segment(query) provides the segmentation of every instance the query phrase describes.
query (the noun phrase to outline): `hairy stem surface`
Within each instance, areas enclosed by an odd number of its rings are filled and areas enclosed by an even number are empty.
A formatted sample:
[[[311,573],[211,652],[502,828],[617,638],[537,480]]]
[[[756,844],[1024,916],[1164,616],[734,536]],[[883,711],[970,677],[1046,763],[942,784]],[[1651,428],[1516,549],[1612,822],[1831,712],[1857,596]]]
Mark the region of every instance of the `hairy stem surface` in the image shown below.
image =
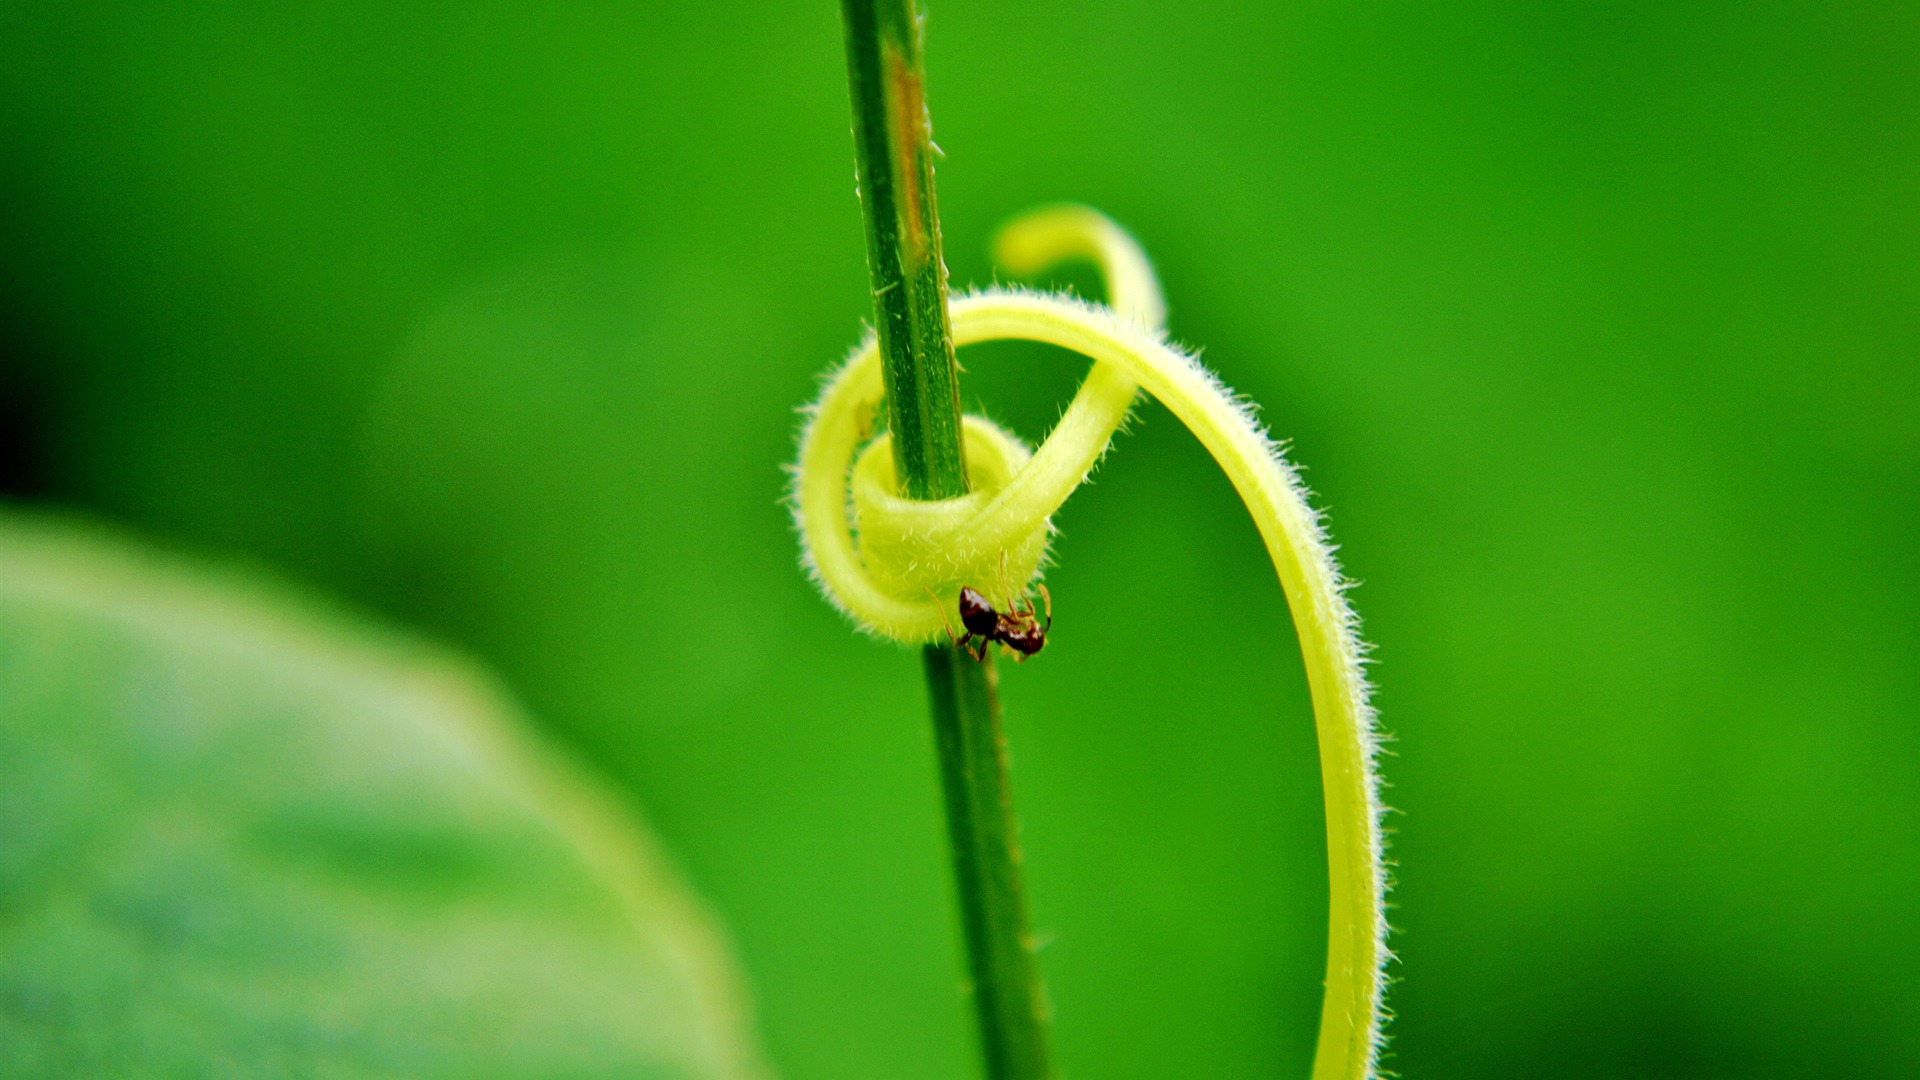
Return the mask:
[[[966,496],[970,486],[962,437],[960,401],[932,173],[932,145],[925,101],[919,21],[912,0],[842,0],[858,171],[895,472],[901,494],[920,501]],[[1043,997],[1029,939],[994,672],[949,644],[933,644],[924,654],[971,984],[989,1080],[1046,1080],[1050,1075]]]

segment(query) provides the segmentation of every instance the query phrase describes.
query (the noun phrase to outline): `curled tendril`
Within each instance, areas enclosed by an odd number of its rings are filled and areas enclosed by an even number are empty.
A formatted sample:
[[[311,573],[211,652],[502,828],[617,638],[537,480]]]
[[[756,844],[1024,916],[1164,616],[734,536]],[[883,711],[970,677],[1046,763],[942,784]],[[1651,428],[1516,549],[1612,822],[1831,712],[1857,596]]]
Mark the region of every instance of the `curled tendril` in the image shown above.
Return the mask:
[[[871,333],[827,379],[801,434],[791,499],[808,569],[829,601],[869,632],[911,644],[941,639],[961,586],[977,588],[1000,606],[1025,591],[1045,560],[1050,518],[1105,452],[1141,388],[1160,400],[1200,439],[1232,482],[1258,526],[1287,598],[1305,664],[1318,733],[1329,843],[1330,907],[1326,988],[1313,1076],[1317,1080],[1362,1080],[1376,1075],[1384,1019],[1385,887],[1376,765],[1379,749],[1357,624],[1320,520],[1293,468],[1236,396],[1163,334],[1164,302],[1147,258],[1130,236],[1101,214],[1081,206],[1041,208],[1010,223],[996,240],[996,261],[1023,276],[1072,257],[1093,261],[1106,281],[1112,309],[1066,297],[999,288],[955,299],[950,309],[956,346],[1001,339],[1035,340],[1079,352],[1095,362],[1061,420],[1036,451],[982,417],[966,416],[963,429],[973,493],[957,499],[921,503],[897,495],[888,436],[871,431],[883,394],[879,355]]]

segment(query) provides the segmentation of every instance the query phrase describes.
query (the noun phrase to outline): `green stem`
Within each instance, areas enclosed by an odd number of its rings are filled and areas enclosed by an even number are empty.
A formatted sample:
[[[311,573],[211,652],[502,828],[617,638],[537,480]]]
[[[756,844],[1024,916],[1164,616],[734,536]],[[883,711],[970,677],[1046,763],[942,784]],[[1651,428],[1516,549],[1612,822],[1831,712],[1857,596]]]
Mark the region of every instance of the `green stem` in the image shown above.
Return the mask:
[[[994,669],[949,646],[929,646],[923,651],[942,775],[951,846],[986,1074],[992,1080],[1047,1080],[1051,1075],[1044,995],[1032,950],[1022,883]]]
[[[859,186],[865,215],[869,265],[885,374],[892,444],[905,495],[917,499],[955,498],[970,488],[961,448],[959,384],[947,308],[947,288],[933,187],[930,129],[924,100],[917,17],[911,0],[843,0]]]
[[[959,391],[932,173],[933,151],[925,102],[919,20],[912,0],[842,0],[859,179],[893,453],[904,494],[915,499],[947,499],[970,490],[961,436]],[[948,645],[933,645],[924,654],[972,990],[988,1080],[1047,1080],[1051,1076],[1043,995],[1030,943],[993,668]]]

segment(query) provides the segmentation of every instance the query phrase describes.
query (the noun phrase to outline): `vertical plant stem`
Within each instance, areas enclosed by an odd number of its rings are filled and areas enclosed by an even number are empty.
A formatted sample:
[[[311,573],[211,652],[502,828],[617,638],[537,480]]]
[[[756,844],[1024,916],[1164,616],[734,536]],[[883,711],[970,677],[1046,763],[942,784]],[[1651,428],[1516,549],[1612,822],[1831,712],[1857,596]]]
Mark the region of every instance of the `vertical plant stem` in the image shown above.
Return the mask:
[[[963,496],[969,489],[960,424],[960,400],[932,173],[932,145],[923,89],[920,23],[912,0],[842,0],[857,162],[893,453],[905,495],[921,500]],[[924,657],[972,990],[988,1080],[1050,1080],[1044,997],[1030,943],[994,670],[949,645],[927,646]]]
[[[986,1075],[992,1080],[1047,1080],[1051,1075],[1043,991],[1032,951],[1007,774],[1007,760],[994,669],[949,646],[930,646],[923,654],[931,702],[971,983]]]
[[[911,0],[843,0],[859,188],[864,211],[870,272],[885,379],[892,445],[905,495],[917,499],[950,498],[965,494],[969,487],[962,450],[957,370],[947,307],[947,289],[932,179],[930,126],[924,101],[918,19]]]

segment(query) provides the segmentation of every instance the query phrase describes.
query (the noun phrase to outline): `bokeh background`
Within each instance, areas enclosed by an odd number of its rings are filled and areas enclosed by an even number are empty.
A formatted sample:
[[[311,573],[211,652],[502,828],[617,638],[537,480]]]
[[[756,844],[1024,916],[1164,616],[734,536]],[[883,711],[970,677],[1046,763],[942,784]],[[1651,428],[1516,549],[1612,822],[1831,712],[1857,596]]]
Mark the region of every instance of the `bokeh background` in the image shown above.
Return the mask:
[[[928,76],[949,262],[957,284],[992,280],[984,248],[997,221],[1042,200],[1087,200],[1134,227],[1163,270],[1174,326],[1289,439],[1330,518],[1377,653],[1398,863],[1394,1068],[1419,1077],[1920,1076],[1920,8],[1910,4],[1174,4],[931,2]],[[957,1080],[975,1074],[917,658],[850,632],[803,581],[780,500],[794,411],[868,315],[837,11],[832,3],[0,3],[0,486],[9,502],[92,512],[177,546],[263,564],[464,647],[494,665],[555,734],[631,793],[726,923],[752,977],[768,1051],[789,1080]],[[1004,679],[1018,796],[1064,1071],[1077,1079],[1304,1076],[1316,1020],[1326,886],[1311,721],[1280,593],[1227,484],[1167,413],[1152,405],[1060,518],[1054,646]],[[1070,394],[1081,364],[1038,347],[995,346],[964,355],[968,402],[1036,438]]]

